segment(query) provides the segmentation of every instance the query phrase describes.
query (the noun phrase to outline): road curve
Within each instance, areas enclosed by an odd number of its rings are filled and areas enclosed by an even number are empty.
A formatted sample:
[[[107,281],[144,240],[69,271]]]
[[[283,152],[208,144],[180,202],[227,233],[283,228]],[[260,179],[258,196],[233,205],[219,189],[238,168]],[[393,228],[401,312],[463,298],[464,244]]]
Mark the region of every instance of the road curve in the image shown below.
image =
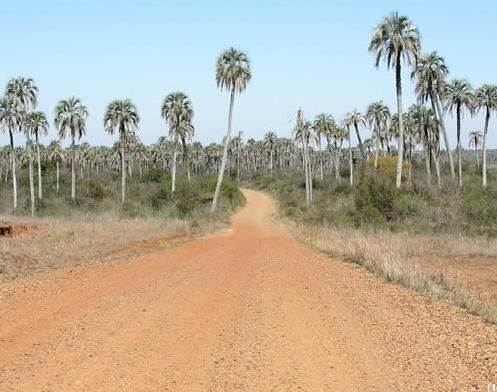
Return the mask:
[[[0,300],[0,391],[300,391],[487,390],[487,383],[497,382],[497,328],[446,304],[431,304],[404,289],[386,283],[356,266],[332,260],[294,240],[285,230],[270,221],[274,205],[266,195],[245,189],[247,204],[233,217],[231,231],[187,243],[164,252],[120,263],[91,266],[35,277],[29,285],[19,283],[19,293]]]

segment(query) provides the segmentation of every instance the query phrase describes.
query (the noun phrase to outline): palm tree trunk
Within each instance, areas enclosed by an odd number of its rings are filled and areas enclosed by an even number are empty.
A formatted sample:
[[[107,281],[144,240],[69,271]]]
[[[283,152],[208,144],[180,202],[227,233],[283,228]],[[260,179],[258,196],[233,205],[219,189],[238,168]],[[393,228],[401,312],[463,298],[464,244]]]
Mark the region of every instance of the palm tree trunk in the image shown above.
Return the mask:
[[[362,162],[364,163],[366,162],[366,158],[362,142],[358,128],[358,124],[354,122],[354,126],[358,141],[360,151],[361,155]]]
[[[324,178],[324,176],[323,161],[323,157],[322,152],[321,150],[320,159],[320,178],[322,182]]]
[[[432,154],[435,166],[436,173],[437,177],[437,185],[440,190],[442,188],[441,177],[439,159],[439,157],[434,150],[432,150]]]
[[[41,166],[40,149],[39,145],[38,134],[35,135],[36,139],[37,159],[38,180],[38,194],[40,201],[42,198],[42,187],[41,170]]]
[[[428,146],[428,142],[425,142],[425,148],[424,146],[425,154],[425,158],[427,177],[427,181],[428,187],[431,187],[431,182],[432,178],[431,171],[431,162],[430,151]]]
[[[446,129],[443,116],[443,112],[442,112],[438,96],[435,97],[431,96],[432,104],[435,102],[436,107],[435,113],[438,113],[438,119],[440,123],[444,139],[444,143],[448,154],[449,162],[450,173],[452,181],[455,181],[455,174],[453,157]]]
[[[398,148],[398,152],[396,174],[396,187],[399,188],[401,187],[402,173],[403,155],[404,145],[404,127],[403,122],[402,99],[402,95],[401,72],[401,63],[399,58],[396,64],[396,87],[397,103],[398,119],[399,129]]]
[[[35,200],[34,181],[33,164],[32,153],[30,145],[30,139],[28,136],[26,146],[27,150],[28,158],[29,177],[30,191],[31,216],[34,217],[35,213]]]
[[[232,117],[234,102],[235,95],[235,91],[233,89],[231,92],[229,109],[228,116],[228,127],[224,145],[221,166],[219,173],[215,191],[211,208],[211,213],[215,212],[223,178],[227,160],[228,151],[228,147],[230,142],[230,138],[232,125]]]
[[[75,139],[73,135],[72,140],[72,149],[71,170],[71,198],[74,203],[75,199],[75,182],[76,178],[75,169],[76,149],[75,144]]]
[[[172,179],[171,190],[173,194],[175,192],[176,178],[176,164],[177,156],[177,152],[176,149],[173,153],[173,158],[172,175]]]
[[[479,156],[477,148],[477,146],[475,143],[475,154],[477,166],[477,170],[479,170]]]
[[[373,176],[377,175],[376,174],[378,164],[379,148],[379,142],[377,139],[375,142],[375,154],[374,165]]]
[[[460,135],[461,125],[461,111],[460,104],[458,104],[456,109],[457,123],[457,143],[458,165],[458,176],[459,188],[462,188],[462,167],[461,146],[461,139]]]
[[[56,192],[58,195],[59,191],[59,162],[57,159],[56,164]]]
[[[486,138],[487,134],[490,115],[490,112],[488,107],[487,106],[486,113],[484,131],[482,145],[482,169],[483,183],[482,181],[483,188],[486,188],[487,182],[487,175],[486,148]]]
[[[124,140],[121,140],[121,170],[122,174],[121,179],[121,204],[124,204],[125,200],[126,177],[126,164],[124,152]],[[123,139],[122,135],[120,139]]]
[[[13,134],[12,130],[9,130],[9,134],[11,147],[12,156],[11,154],[12,167],[12,171],[13,193],[13,206],[14,210],[17,209],[17,186],[16,171],[16,167],[15,152]]]
[[[352,187],[354,183],[353,176],[353,169],[354,169],[353,165],[352,148],[351,144],[350,129],[349,131],[349,135],[348,139],[349,143],[349,162],[350,180],[350,184]]]

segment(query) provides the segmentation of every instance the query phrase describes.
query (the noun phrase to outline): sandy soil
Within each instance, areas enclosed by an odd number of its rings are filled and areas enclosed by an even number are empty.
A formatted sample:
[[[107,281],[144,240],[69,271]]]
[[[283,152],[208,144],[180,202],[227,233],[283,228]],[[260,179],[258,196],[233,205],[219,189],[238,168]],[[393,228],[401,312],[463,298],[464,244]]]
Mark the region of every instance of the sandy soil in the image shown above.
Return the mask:
[[[488,382],[497,383],[497,327],[489,325],[457,308],[442,303],[432,304],[402,288],[388,284],[356,266],[336,261],[304,246],[271,221],[273,205],[268,197],[253,191],[244,191],[248,203],[233,219],[231,231],[184,244],[168,251],[135,259],[125,263],[94,265],[74,270],[61,270],[20,282],[16,294],[0,299],[0,391],[366,391],[420,390],[449,391],[486,391]]]

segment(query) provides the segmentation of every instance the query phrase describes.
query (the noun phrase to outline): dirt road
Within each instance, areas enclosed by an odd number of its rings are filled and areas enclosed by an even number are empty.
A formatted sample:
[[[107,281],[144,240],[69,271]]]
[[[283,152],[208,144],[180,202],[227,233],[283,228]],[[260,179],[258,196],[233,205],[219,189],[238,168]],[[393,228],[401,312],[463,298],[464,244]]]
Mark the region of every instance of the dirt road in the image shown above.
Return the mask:
[[[234,218],[230,232],[184,244],[167,252],[117,264],[93,266],[43,275],[28,283],[20,283],[17,294],[0,299],[0,391],[362,391],[427,390],[444,391],[487,391],[487,383],[497,383],[497,329],[458,309],[441,303],[431,304],[404,289],[387,284],[356,266],[332,260],[294,240],[270,219],[273,207],[269,198],[255,191],[245,191],[247,204]]]

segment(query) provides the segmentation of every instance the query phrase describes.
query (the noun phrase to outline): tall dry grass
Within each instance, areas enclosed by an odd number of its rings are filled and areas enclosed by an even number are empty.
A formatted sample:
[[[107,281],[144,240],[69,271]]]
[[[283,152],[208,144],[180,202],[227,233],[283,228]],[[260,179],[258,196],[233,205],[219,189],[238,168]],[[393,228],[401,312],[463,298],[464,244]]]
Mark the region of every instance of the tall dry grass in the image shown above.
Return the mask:
[[[28,232],[11,238],[0,238],[0,281],[19,277],[46,270],[78,265],[96,260],[121,257],[146,251],[151,247],[143,245],[152,244],[155,249],[165,246],[170,245],[169,237],[175,234],[182,233],[182,238],[214,231],[221,226],[222,222],[204,220],[193,227],[190,220],[156,218],[152,217],[144,218],[132,218],[124,219],[112,213],[102,215],[89,215],[73,216],[69,218],[41,218],[33,219],[11,216],[0,216],[0,221],[36,227]]]
[[[437,271],[430,271],[420,266],[416,259],[428,256],[446,257],[451,256],[470,255],[493,256],[497,255],[497,240],[489,240],[482,238],[470,238],[462,236],[436,235],[414,235],[406,233],[394,233],[382,231],[366,231],[354,229],[301,225],[291,222],[287,222],[296,237],[319,250],[335,258],[358,264],[388,281],[401,285],[425,296],[432,300],[447,300],[466,309],[471,313],[479,315],[491,323],[497,323],[497,309],[495,305],[483,302],[477,299],[457,281],[449,277],[447,272],[443,266]]]

